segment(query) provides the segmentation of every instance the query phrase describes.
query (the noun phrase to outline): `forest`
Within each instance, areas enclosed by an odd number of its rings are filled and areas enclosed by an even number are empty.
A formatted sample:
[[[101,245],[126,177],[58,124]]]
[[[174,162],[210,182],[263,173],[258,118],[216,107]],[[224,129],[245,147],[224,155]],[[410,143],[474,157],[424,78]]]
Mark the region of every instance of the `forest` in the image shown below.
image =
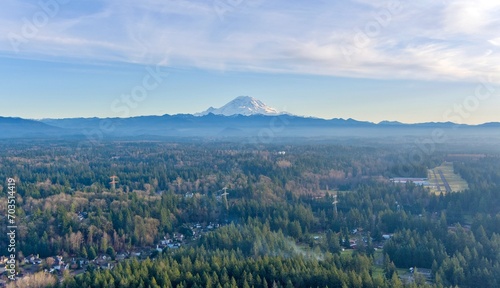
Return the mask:
[[[15,179],[17,186],[16,210],[19,280],[10,287],[24,287],[36,282],[48,287],[455,287],[500,287],[500,151],[479,146],[440,145],[431,153],[419,153],[415,159],[415,146],[402,142],[277,141],[266,144],[245,144],[227,141],[144,141],[106,140],[95,145],[81,146],[77,141],[67,140],[27,141],[0,141],[0,188],[7,196],[9,178]],[[469,190],[434,194],[425,187],[411,183],[400,184],[389,181],[394,177],[427,177],[427,170],[451,161],[455,173],[468,182]],[[58,255],[73,267],[50,272]],[[0,255],[7,256],[8,237],[1,237]],[[31,254],[43,260],[39,264],[23,263]],[[1,220],[6,223],[7,205],[0,205]],[[177,246],[162,244],[182,234]],[[0,228],[2,236],[7,233],[7,223]],[[102,259],[108,259],[108,268],[101,266]],[[116,184],[111,184],[111,176],[116,176]],[[142,251],[141,256],[133,256],[136,251]]]

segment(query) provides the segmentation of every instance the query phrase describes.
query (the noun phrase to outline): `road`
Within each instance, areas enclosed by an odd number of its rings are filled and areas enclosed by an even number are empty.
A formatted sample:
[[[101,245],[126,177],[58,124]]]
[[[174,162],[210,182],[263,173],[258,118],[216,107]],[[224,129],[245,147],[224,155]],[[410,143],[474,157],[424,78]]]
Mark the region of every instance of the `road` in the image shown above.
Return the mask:
[[[452,190],[442,171],[443,170],[438,170],[438,174],[439,173],[445,187],[447,193],[451,193],[452,191]]]
[[[432,170],[433,172],[436,185],[438,191],[441,192],[441,187],[439,183],[439,181],[436,174],[434,170]]]

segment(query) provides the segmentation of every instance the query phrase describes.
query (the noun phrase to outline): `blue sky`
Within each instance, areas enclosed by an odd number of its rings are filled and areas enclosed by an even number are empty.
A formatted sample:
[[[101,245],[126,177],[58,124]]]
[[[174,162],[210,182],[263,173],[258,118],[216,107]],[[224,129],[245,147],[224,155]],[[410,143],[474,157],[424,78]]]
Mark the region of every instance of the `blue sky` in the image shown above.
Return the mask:
[[[326,118],[351,118],[370,121],[395,120],[404,122],[451,121],[463,123],[482,123],[500,120],[500,2],[488,0],[468,1],[388,1],[366,0],[338,1],[190,0],[86,0],[4,0],[0,16],[0,115],[29,118],[98,117],[121,117],[201,112],[210,106],[220,107],[239,95],[252,96],[275,108],[296,114]]]

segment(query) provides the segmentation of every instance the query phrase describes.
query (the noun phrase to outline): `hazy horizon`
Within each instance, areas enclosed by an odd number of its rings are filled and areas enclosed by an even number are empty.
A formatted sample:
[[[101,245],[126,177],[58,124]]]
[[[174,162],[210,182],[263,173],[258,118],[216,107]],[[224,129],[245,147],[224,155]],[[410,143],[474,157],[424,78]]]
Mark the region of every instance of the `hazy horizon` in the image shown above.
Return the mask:
[[[434,122],[451,122],[469,124],[500,122],[500,88],[500,39],[496,33],[500,25],[500,4],[484,0],[473,3],[457,1],[408,3],[404,1],[376,1],[356,0],[339,3],[284,1],[265,2],[260,0],[199,2],[195,1],[93,1],[84,3],[52,0],[38,3],[7,1],[0,15],[0,78],[2,106],[0,116],[32,119],[88,117],[129,117],[146,115],[193,114],[213,106],[218,108],[241,94],[259,99],[270,106],[294,114],[326,119],[347,118],[378,123],[385,120],[409,123]]]
[[[275,115],[270,115],[256,114],[259,115],[272,117],[274,116],[278,117],[284,115],[307,118],[323,119],[324,120],[342,119],[346,120],[351,119],[362,122],[369,122],[377,124],[384,122],[397,122],[403,124],[412,124],[433,123],[431,122],[440,123],[451,122],[456,124],[477,125],[485,124],[490,123],[500,123],[500,121],[493,121],[478,123],[461,123],[450,121],[433,121],[411,122],[405,122],[396,120],[386,119],[379,121],[373,121],[348,117],[345,118],[341,117],[324,118],[315,116],[307,115],[299,115],[291,113],[288,111],[280,110],[279,112],[283,114]],[[207,115],[195,115],[209,109],[205,109],[204,111],[198,111],[194,113],[175,113],[155,114],[151,114],[128,116],[121,117],[119,116],[104,117],[94,116],[82,116],[60,117],[29,118],[22,117],[16,116],[8,116],[0,115],[0,117],[6,117],[19,118],[29,120],[34,120],[38,121],[49,120],[76,119],[91,119],[95,118],[104,119],[124,119],[138,117],[152,117],[157,116],[159,117],[167,115],[171,116],[182,115],[191,115],[197,117],[202,117]],[[213,106],[206,108],[219,108],[223,106],[223,105],[213,107]],[[245,117],[250,115],[239,115]],[[225,115],[215,114],[216,115],[224,116]]]

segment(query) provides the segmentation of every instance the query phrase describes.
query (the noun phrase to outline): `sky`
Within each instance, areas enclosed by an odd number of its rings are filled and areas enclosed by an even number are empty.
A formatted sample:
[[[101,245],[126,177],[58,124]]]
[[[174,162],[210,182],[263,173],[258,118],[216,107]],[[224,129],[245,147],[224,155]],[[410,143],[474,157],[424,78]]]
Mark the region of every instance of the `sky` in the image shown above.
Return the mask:
[[[33,119],[79,117],[126,117],[200,112],[211,106],[220,107],[241,94],[254,97],[275,108],[299,115],[326,118],[353,118],[359,120],[377,122],[385,120],[409,123],[424,122],[452,122],[474,124],[500,121],[500,1],[484,0],[471,1],[453,0],[386,1],[370,0],[333,1],[329,0],[212,0],[3,0],[0,14],[0,116],[19,117]]]

